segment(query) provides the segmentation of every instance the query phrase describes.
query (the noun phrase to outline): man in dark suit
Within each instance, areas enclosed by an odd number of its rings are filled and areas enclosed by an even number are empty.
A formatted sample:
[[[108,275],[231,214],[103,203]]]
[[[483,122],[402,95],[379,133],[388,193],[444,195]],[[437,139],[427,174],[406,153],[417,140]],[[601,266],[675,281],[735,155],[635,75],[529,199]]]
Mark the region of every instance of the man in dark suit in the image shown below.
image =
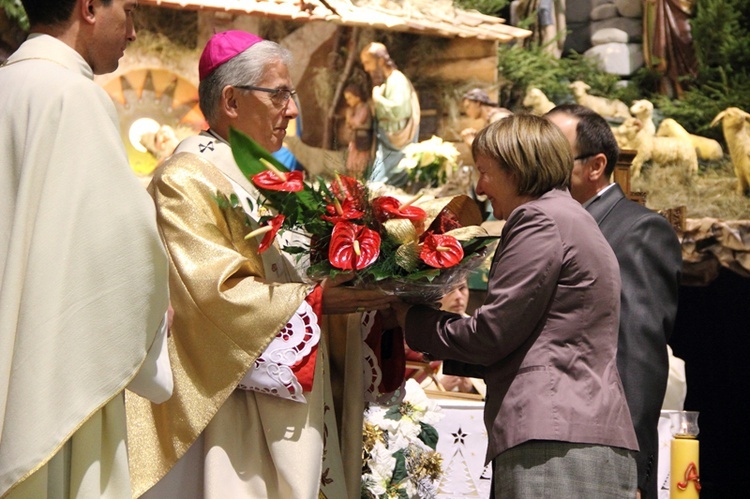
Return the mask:
[[[657,497],[658,432],[657,425],[667,383],[669,365],[666,344],[672,331],[676,316],[679,280],[682,263],[680,244],[674,230],[664,217],[626,198],[618,184],[609,182],[619,153],[616,141],[607,122],[599,115],[584,106],[566,104],[555,107],[545,116],[561,129],[570,142],[574,157],[574,166],[571,178],[571,194],[595,219],[619,262],[622,282],[620,326],[618,340],[617,366],[621,376],[640,449],[637,455],[639,491],[643,499]]]

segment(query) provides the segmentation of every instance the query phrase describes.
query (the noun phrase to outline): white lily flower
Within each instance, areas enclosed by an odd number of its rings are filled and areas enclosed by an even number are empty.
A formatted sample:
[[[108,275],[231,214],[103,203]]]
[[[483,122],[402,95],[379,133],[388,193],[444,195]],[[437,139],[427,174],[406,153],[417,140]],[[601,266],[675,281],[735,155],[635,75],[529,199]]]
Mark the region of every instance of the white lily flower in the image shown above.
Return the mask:
[[[427,397],[425,393],[414,379],[409,379],[406,383],[406,394],[401,405],[409,404],[411,410],[406,417],[418,423],[422,422],[426,424],[433,424],[441,420],[444,415],[437,403]]]
[[[371,474],[365,474],[362,478],[363,485],[374,497],[378,497],[385,493],[387,489],[385,485],[379,481]]]
[[[375,482],[377,487],[383,487],[383,494],[390,483],[397,460],[393,456],[393,451],[389,449],[383,444],[379,442],[374,445],[369,461],[370,467],[370,475]]]
[[[399,166],[407,170],[411,170],[419,166],[419,159],[415,157],[411,156],[406,156],[399,161]]]
[[[409,420],[403,419],[393,432],[389,432],[389,448],[394,452],[398,450],[404,449],[416,441],[419,441],[418,436],[421,431],[419,424]]]
[[[419,163],[419,167],[424,167],[432,164],[436,162],[437,158],[433,150],[427,150],[422,153]]]

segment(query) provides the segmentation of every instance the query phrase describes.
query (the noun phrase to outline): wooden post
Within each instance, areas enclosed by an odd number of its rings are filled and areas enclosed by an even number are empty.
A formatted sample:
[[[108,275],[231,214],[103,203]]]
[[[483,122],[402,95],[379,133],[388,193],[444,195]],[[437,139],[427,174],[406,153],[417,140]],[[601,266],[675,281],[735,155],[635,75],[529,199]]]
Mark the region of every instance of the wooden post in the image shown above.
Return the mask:
[[[630,149],[621,149],[613,174],[614,178],[614,181],[618,183],[622,189],[626,197],[630,198],[630,168],[637,151]]]
[[[682,206],[660,210],[659,213],[663,215],[670,223],[678,233],[683,233],[686,228],[686,223],[687,207],[683,205]]]
[[[359,54],[356,49],[358,45],[360,31],[358,27],[353,27],[349,34],[347,59],[345,65],[339,76],[331,105],[325,123],[323,138],[323,148],[330,150],[333,149],[333,138],[336,126],[335,117],[335,112],[342,98],[347,81],[351,75],[355,62],[359,60]],[[337,53],[341,42],[343,28],[339,28],[337,32],[335,45],[334,49]]]
[[[637,153],[637,150],[627,149],[621,149],[613,174],[614,180],[619,184],[627,198],[645,206],[647,194],[646,192],[637,192],[631,191],[630,182],[630,168],[633,160]]]

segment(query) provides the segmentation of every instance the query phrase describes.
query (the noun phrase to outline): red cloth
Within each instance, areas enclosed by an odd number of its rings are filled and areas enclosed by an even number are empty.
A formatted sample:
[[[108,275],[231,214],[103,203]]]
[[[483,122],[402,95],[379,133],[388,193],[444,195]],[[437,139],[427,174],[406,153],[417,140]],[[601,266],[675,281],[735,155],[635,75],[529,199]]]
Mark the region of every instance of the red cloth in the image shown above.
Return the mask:
[[[390,393],[398,389],[404,383],[405,366],[404,335],[400,327],[383,331],[382,315],[378,312],[375,317],[373,326],[365,341],[372,350],[379,361],[382,373],[382,379],[378,391],[382,393]]]
[[[317,344],[312,349],[310,353],[292,367],[292,370],[304,391],[311,391],[314,379],[315,366],[317,354],[318,346]],[[319,327],[320,319],[322,315],[322,287],[316,286],[310,294],[306,298],[306,302],[311,306],[317,317]],[[312,325],[306,324],[308,331]]]

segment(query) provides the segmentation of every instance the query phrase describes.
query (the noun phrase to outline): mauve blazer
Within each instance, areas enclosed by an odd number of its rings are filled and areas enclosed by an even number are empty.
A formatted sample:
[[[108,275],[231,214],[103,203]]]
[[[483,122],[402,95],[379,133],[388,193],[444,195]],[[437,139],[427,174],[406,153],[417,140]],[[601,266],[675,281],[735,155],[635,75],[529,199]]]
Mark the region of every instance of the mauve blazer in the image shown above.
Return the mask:
[[[450,359],[484,366],[487,391],[484,416],[489,438],[486,462],[509,448],[531,440],[548,440],[606,445],[634,450],[638,447],[616,363],[620,300],[620,275],[617,260],[594,220],[565,190],[554,189],[536,200],[523,204],[511,213],[503,229],[501,242],[493,258],[485,303],[467,318],[421,306],[412,307],[407,314],[405,335],[410,347],[439,359]]]

